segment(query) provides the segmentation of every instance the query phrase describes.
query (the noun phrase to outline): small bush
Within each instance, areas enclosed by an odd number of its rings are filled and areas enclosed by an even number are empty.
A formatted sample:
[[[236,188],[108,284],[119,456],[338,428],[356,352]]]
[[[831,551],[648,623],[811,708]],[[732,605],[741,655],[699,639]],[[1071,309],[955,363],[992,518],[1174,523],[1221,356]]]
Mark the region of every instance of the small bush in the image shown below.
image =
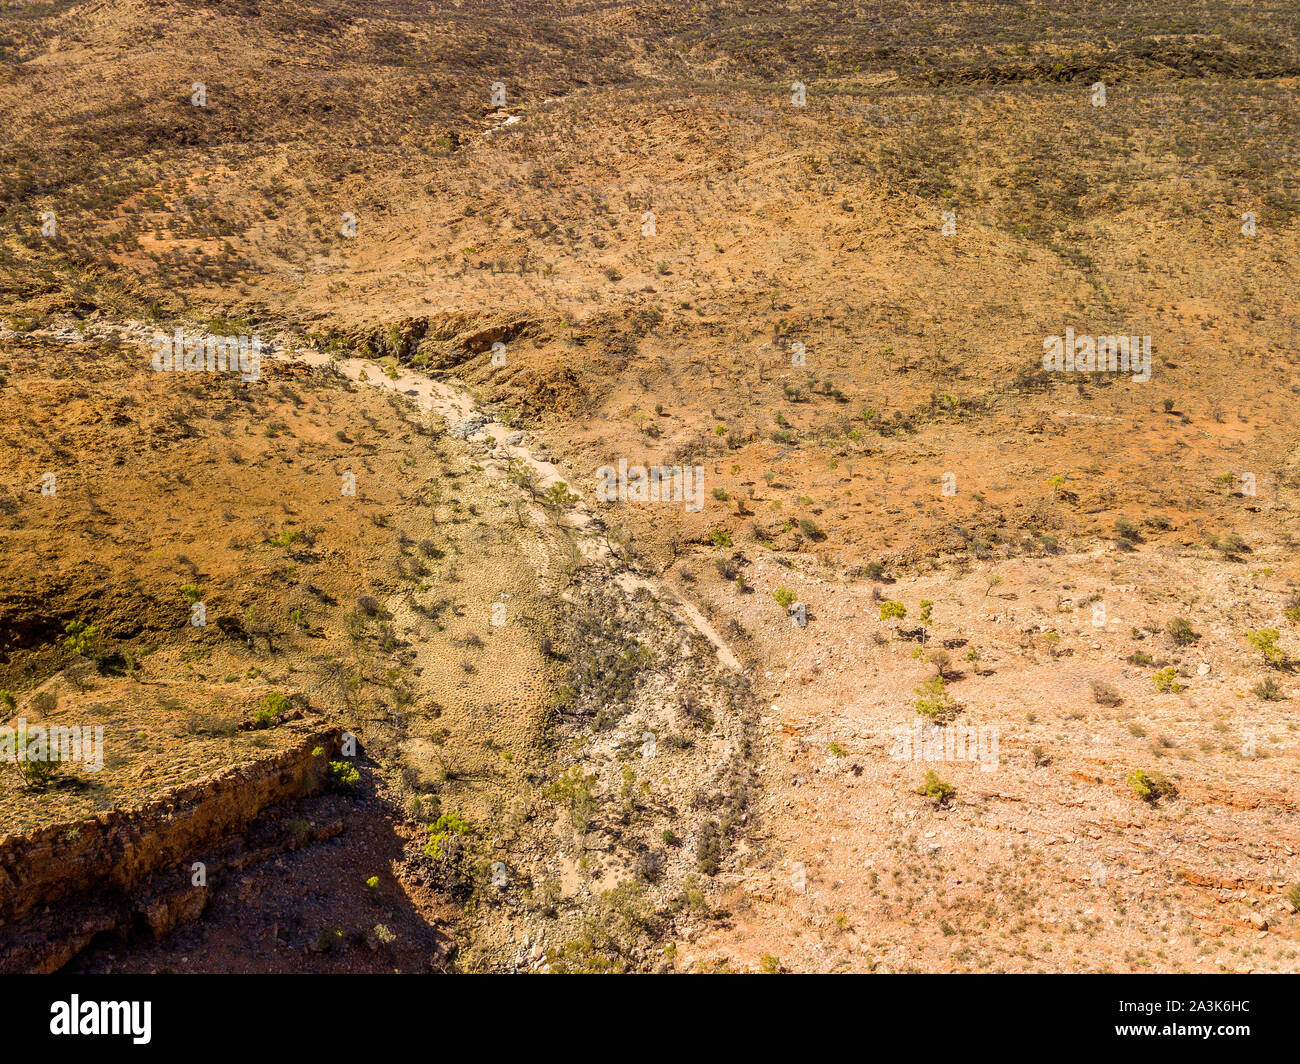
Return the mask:
[[[272,727],[279,723],[281,718],[291,709],[290,699],[281,692],[269,692],[262,700],[261,704],[254,714],[254,728],[261,729]]]
[[[931,664],[935,666],[939,676],[947,680],[951,676],[953,671],[951,658],[947,651],[940,649],[935,649],[928,654],[927,657]]]
[[[1247,638],[1251,646],[1261,651],[1267,664],[1276,668],[1281,668],[1285,663],[1285,654],[1277,644],[1280,634],[1278,630],[1269,628],[1257,630],[1250,633]]]
[[[773,593],[773,597],[782,608],[788,609],[792,603],[796,600],[796,594],[792,589],[783,586],[777,589]]]
[[[945,723],[957,714],[957,707],[946,690],[945,681],[941,675],[937,675],[925,681],[915,692],[918,696],[915,703],[917,712],[937,723]]]
[[[46,740],[34,740],[29,734],[24,723],[16,727],[13,742],[15,763],[24,787],[36,791],[44,790],[54,782],[62,767],[56,756],[52,757]]]
[[[1169,693],[1177,693],[1183,691],[1185,686],[1178,682],[1176,668],[1169,666],[1158,671],[1152,678],[1158,691]]]
[[[880,612],[880,619],[883,621],[892,619],[903,620],[907,614],[907,609],[901,602],[887,601],[881,605]]]
[[[346,793],[354,792],[360,784],[360,775],[357,769],[347,761],[330,761],[329,766],[329,784],[331,789]]]
[[[1267,677],[1252,687],[1252,692],[1263,701],[1282,701],[1284,696],[1281,686],[1274,677]]]
[[[636,878],[648,884],[655,884],[662,878],[665,862],[663,855],[657,851],[647,850],[637,856],[633,865],[633,872]]]
[[[1116,534],[1120,540],[1130,543],[1135,542],[1140,542],[1141,538],[1139,530],[1128,520],[1124,518],[1120,518],[1115,521],[1114,527]]]
[[[720,827],[716,821],[709,820],[701,828],[697,838],[695,854],[697,867],[700,872],[712,876],[720,869],[722,854],[722,843]]]
[[[1243,538],[1238,533],[1233,533],[1220,540],[1211,535],[1207,540],[1209,546],[1213,549],[1218,550],[1227,560],[1238,560],[1241,554],[1248,553],[1250,549]]]
[[[1291,595],[1288,600],[1287,605],[1283,611],[1283,615],[1290,623],[1300,625],[1300,593]]]
[[[922,783],[914,792],[933,801],[937,807],[941,808],[949,805],[956,795],[956,788],[943,780],[932,770],[928,770]]]
[[[579,765],[571,767],[546,787],[544,792],[549,799],[567,807],[570,821],[575,830],[581,833],[588,831],[598,809],[594,788],[598,778],[595,774],[586,774]]]
[[[183,731],[187,734],[215,737],[229,737],[237,733],[240,721],[238,715],[217,712],[201,713],[194,710],[189,710],[181,726]]]
[[[557,482],[549,487],[543,499],[543,504],[553,512],[560,512],[568,510],[577,503],[579,497],[568,489],[567,482]]]
[[[1154,804],[1162,798],[1172,799],[1177,797],[1177,790],[1174,784],[1160,773],[1149,773],[1139,769],[1130,774],[1128,778],[1128,784],[1141,799],[1149,803]]]
[[[1103,682],[1094,680],[1091,684],[1094,699],[1098,704],[1108,706],[1118,706],[1124,701],[1114,686]]]
[[[97,627],[80,620],[72,620],[65,625],[65,631],[64,646],[79,655],[89,655],[96,645],[101,634]]]
[[[470,830],[468,823],[456,812],[441,814],[436,822],[429,827],[429,838],[424,848],[424,854],[436,860],[441,860],[450,855],[451,839],[467,836]]]
[[[1183,646],[1191,645],[1201,638],[1200,634],[1195,632],[1190,622],[1186,618],[1178,617],[1170,621],[1167,627],[1167,632],[1176,645]]]

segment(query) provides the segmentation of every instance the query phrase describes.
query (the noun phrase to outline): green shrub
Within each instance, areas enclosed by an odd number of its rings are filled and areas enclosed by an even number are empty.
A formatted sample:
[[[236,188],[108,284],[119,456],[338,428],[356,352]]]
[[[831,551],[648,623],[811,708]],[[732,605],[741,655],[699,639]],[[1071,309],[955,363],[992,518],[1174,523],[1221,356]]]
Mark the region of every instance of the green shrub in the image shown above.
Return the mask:
[[[773,597],[783,609],[788,609],[796,599],[796,594],[792,589],[783,586],[773,591]]]
[[[79,655],[88,655],[98,642],[100,635],[99,629],[80,620],[72,620],[65,625],[65,631],[64,646]]]
[[[1155,805],[1161,798],[1175,799],[1178,793],[1175,785],[1160,773],[1149,773],[1139,769],[1130,774],[1128,778],[1128,784],[1141,799]]]
[[[560,512],[568,510],[578,502],[578,496],[570,491],[566,482],[557,482],[549,487],[543,499],[543,503],[546,507],[554,512]]]
[[[933,801],[937,807],[944,807],[950,804],[956,795],[956,788],[943,780],[932,770],[928,770],[922,783],[914,792]]]
[[[1167,632],[1176,644],[1180,646],[1188,646],[1200,639],[1200,634],[1194,631],[1190,622],[1186,618],[1178,617],[1170,621],[1167,627]]]
[[[703,824],[697,837],[696,850],[696,862],[698,870],[707,875],[713,875],[719,870],[722,856],[722,843],[720,827],[716,821],[710,820]]]
[[[15,727],[14,744],[14,762],[24,787],[37,791],[46,789],[61,772],[61,764],[57,759],[57,753],[53,758],[47,741],[34,743],[30,738],[25,723]]]
[[[881,605],[880,612],[880,618],[882,621],[891,619],[904,620],[907,614],[907,609],[901,602],[887,601]]]
[[[1291,596],[1286,607],[1283,612],[1284,616],[1290,623],[1300,625],[1300,594],[1296,594]]]
[[[1267,664],[1280,669],[1285,663],[1285,654],[1277,644],[1280,634],[1278,630],[1269,628],[1250,632],[1247,638],[1251,646],[1261,651]]]
[[[269,728],[278,724],[283,715],[287,713],[291,707],[290,698],[279,692],[271,692],[264,696],[260,705],[254,714],[254,728],[259,729]]]
[[[915,703],[917,712],[937,723],[945,723],[956,715],[957,708],[947,691],[945,681],[942,675],[936,675],[926,680],[915,692],[918,696]]]
[[[1162,692],[1177,693],[1183,691],[1185,686],[1178,682],[1176,668],[1169,666],[1158,671],[1153,677],[1153,681],[1157,689]]]
[[[1237,560],[1240,555],[1249,551],[1249,547],[1241,536],[1235,532],[1220,540],[1211,535],[1207,537],[1207,543],[1211,548],[1220,551],[1228,560]]]
[[[441,814],[436,822],[429,827],[429,838],[424,848],[424,854],[439,861],[448,855],[448,844],[452,839],[467,836],[470,831],[469,824],[458,814],[453,812]]]
[[[344,761],[330,761],[329,766],[329,783],[332,789],[343,792],[351,792],[356,790],[360,783],[360,775],[358,771],[351,763]]]

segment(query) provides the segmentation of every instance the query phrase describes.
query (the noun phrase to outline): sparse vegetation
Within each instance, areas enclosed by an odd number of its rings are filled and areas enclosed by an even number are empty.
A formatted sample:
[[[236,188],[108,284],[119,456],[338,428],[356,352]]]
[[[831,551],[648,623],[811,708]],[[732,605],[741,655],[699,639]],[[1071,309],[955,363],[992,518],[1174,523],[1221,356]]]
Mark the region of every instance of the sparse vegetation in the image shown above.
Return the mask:
[[[1197,641],[1202,637],[1193,628],[1190,622],[1186,618],[1178,617],[1170,621],[1167,627],[1167,632],[1177,646],[1189,646]]]
[[[1064,5],[577,5],[195,5],[10,3],[0,24],[6,165],[0,172],[0,389],[4,579],[0,583],[1,723],[104,725],[104,766],[36,781],[0,770],[0,823],[71,859],[123,810],[160,809],[221,773],[242,805],[327,783],[236,833],[275,866],[227,867],[227,837],[167,853],[176,863],[223,854],[204,926],[156,937],[134,932],[191,905],[125,882],[93,920],[82,969],[238,965],[385,971],[954,970],[1293,971],[1295,925],[1273,869],[1293,805],[1300,586],[1292,297],[1300,250],[1295,10],[1275,2],[1185,9],[1154,1],[1080,14]],[[181,329],[274,344],[255,381],[209,366],[158,373],[147,342]],[[1093,361],[1055,372],[1038,358],[1069,329],[1083,353],[1090,333],[1154,333],[1150,383]],[[669,502],[598,495],[605,465],[693,473]],[[31,922],[78,921],[80,898],[34,906]],[[1002,733],[1000,771],[968,752]],[[1253,903],[1275,923],[1263,937],[1241,923]],[[210,107],[188,101],[190,76],[209,80]],[[194,66],[221,40],[221,77]],[[1095,78],[1111,85],[1108,106],[1088,103]]]
[[[469,824],[457,812],[443,813],[428,830],[428,838],[424,847],[424,854],[435,860],[444,860],[458,852],[459,841],[469,834],[470,830]]]
[[[1177,680],[1177,670],[1171,666],[1160,669],[1155,673],[1152,679],[1158,691],[1166,693],[1178,693],[1184,690],[1184,685]]]
[[[1280,633],[1277,629],[1267,628],[1253,631],[1248,635],[1247,640],[1250,645],[1261,652],[1265,663],[1275,668],[1283,668],[1286,662],[1286,655],[1278,644]]]
[[[934,770],[928,770],[921,785],[916,789],[915,793],[931,800],[937,807],[942,808],[951,804],[956,795],[956,788],[941,779]]]
[[[1128,776],[1128,784],[1139,798],[1153,805],[1162,799],[1172,799],[1177,797],[1177,789],[1173,783],[1160,773],[1149,773],[1138,768]]]

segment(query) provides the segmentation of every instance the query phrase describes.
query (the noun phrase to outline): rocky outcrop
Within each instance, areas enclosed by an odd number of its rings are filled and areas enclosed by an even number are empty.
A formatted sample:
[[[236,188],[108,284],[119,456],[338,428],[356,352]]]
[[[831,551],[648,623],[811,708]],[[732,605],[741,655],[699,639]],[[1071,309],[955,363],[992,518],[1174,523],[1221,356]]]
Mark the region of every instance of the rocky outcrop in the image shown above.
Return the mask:
[[[540,326],[532,317],[516,313],[483,314],[441,313],[435,315],[396,320],[382,325],[328,330],[312,337],[324,347],[347,350],[362,357],[377,358],[392,356],[404,363],[415,362],[424,368],[437,369],[454,366],[472,356],[488,352],[495,342],[508,343],[518,338],[537,334]]]
[[[112,809],[82,821],[55,824],[0,838],[0,972],[57,970],[101,932],[138,930],[161,934],[201,914],[207,903],[208,887],[194,881],[193,862],[202,862],[207,885],[218,871],[239,867],[317,837],[327,837],[331,830],[299,823],[285,829],[270,812],[288,803],[320,792],[326,784],[329,761],[340,747],[338,729],[302,728],[292,748],[175,789],[141,807]]]

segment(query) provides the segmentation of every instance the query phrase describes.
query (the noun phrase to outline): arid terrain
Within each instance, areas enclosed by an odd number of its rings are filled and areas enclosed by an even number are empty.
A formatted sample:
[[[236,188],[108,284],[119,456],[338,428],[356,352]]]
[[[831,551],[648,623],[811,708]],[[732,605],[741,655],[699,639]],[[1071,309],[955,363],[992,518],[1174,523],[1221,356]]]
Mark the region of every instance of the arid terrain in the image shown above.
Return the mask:
[[[1287,1],[1103,4],[908,2],[607,2],[7,0],[0,15],[0,740],[63,726],[102,736],[101,763],[0,764],[0,972],[1300,972],[1300,173],[1300,13]],[[667,501],[637,494],[636,468],[674,470],[683,491]],[[1137,360],[1124,372],[1105,362],[1117,336]],[[1045,363],[1055,339],[1080,365]],[[214,360],[226,336],[244,365]]]

